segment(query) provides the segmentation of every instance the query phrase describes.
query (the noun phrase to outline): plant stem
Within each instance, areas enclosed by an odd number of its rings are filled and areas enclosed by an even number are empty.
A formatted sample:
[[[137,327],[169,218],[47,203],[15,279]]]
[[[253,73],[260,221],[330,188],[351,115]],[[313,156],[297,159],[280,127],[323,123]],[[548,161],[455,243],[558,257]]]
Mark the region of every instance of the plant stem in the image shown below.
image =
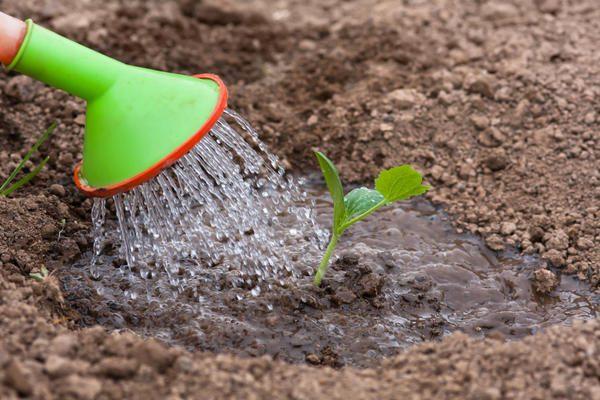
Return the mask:
[[[314,279],[314,283],[316,286],[320,286],[322,279],[328,268],[330,258],[337,244],[338,238],[339,238],[337,234],[333,233],[322,260],[316,272]]]

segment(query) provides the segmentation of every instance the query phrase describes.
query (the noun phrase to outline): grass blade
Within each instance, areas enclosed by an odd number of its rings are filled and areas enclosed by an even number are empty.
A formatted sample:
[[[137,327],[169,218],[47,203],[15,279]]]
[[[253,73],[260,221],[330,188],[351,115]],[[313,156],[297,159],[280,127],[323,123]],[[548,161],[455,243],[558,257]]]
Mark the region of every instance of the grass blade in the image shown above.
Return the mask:
[[[14,184],[8,188],[2,191],[0,191],[0,195],[7,196],[29,182],[32,179],[39,173],[49,160],[49,157],[46,157],[36,168],[19,180]]]
[[[4,194],[3,190],[13,181],[17,174],[21,171],[25,164],[30,158],[37,149],[45,142],[55,129],[58,123],[53,122],[50,126],[36,142],[32,147],[27,153],[23,159],[19,164],[12,172],[6,180],[0,186],[0,194]],[[45,164],[46,160],[43,164]],[[22,185],[18,186],[21,187]]]

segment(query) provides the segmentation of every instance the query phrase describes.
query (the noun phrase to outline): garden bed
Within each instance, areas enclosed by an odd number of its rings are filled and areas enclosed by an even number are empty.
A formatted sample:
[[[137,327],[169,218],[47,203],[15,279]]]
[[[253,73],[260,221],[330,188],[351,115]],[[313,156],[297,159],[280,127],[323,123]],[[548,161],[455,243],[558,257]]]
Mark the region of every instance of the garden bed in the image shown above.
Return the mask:
[[[49,0],[0,3],[1,10],[34,20],[125,62],[183,73],[214,72],[221,75],[231,90],[231,106],[249,118],[292,174],[311,174],[317,167],[312,151],[320,148],[336,162],[344,179],[358,184],[371,181],[381,169],[411,162],[433,187],[425,199],[392,207],[354,227],[338,250],[340,256],[319,290],[309,284],[272,290],[255,297],[237,288],[203,289],[208,305],[203,308],[192,302],[166,303],[164,308],[115,297],[118,280],[92,281],[84,270],[92,245],[89,233],[91,202],[78,193],[71,181],[73,165],[80,159],[84,104],[22,76],[0,72],[0,176],[6,176],[44,129],[56,118],[60,126],[39,154],[51,156],[47,168],[31,183],[9,198],[0,198],[0,397],[69,398],[195,398],[345,398],[450,397],[467,398],[596,398],[600,393],[598,321],[600,270],[600,172],[597,56],[598,10],[593,0],[570,5],[552,1],[510,2],[337,2],[226,2],[124,2],[113,0],[101,3]],[[330,207],[321,182],[315,180],[306,187],[319,201],[319,218],[328,225]],[[52,274],[40,284],[28,277],[45,265]],[[157,337],[171,347],[138,337]]]

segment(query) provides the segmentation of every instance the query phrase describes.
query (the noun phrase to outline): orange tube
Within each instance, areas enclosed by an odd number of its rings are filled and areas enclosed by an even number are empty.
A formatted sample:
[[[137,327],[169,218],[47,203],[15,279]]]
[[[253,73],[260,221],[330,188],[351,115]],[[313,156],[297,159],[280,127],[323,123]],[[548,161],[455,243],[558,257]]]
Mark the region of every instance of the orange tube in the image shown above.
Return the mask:
[[[27,31],[26,23],[1,12],[0,13],[0,62],[5,65],[9,65],[17,54],[19,50]]]

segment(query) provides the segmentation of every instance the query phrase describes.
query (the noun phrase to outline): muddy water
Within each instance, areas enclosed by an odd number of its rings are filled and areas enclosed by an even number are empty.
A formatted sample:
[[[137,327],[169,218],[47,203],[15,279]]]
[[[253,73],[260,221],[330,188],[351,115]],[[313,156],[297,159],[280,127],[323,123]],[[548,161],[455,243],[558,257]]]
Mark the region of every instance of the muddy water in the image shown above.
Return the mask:
[[[232,283],[235,272],[216,265],[209,266],[174,297],[128,297],[130,281],[120,273],[123,260],[109,254],[100,260],[106,271],[114,271],[97,280],[91,279],[88,270],[89,258],[62,272],[61,279],[70,304],[82,315],[81,324],[88,325],[98,323],[117,329],[128,329],[194,350],[205,350],[251,356],[267,354],[292,362],[310,362],[337,366],[346,365],[369,366],[415,343],[436,339],[455,331],[461,331],[474,336],[501,334],[509,339],[522,337],[554,324],[567,324],[576,319],[594,318],[599,310],[600,299],[589,292],[587,286],[568,276],[562,276],[560,287],[549,296],[538,295],[531,289],[530,276],[539,263],[535,258],[524,258],[510,253],[498,255],[486,249],[481,240],[473,236],[456,233],[444,216],[423,199],[387,208],[348,230],[336,253],[338,257],[319,289],[312,287],[308,270],[299,283],[289,283],[287,288],[276,285],[256,296],[252,287],[240,288]],[[327,227],[331,218],[331,203],[321,183],[313,182],[306,188],[317,201],[317,217]],[[317,263],[321,253],[306,253],[298,264]],[[282,239],[291,232],[281,232]]]

